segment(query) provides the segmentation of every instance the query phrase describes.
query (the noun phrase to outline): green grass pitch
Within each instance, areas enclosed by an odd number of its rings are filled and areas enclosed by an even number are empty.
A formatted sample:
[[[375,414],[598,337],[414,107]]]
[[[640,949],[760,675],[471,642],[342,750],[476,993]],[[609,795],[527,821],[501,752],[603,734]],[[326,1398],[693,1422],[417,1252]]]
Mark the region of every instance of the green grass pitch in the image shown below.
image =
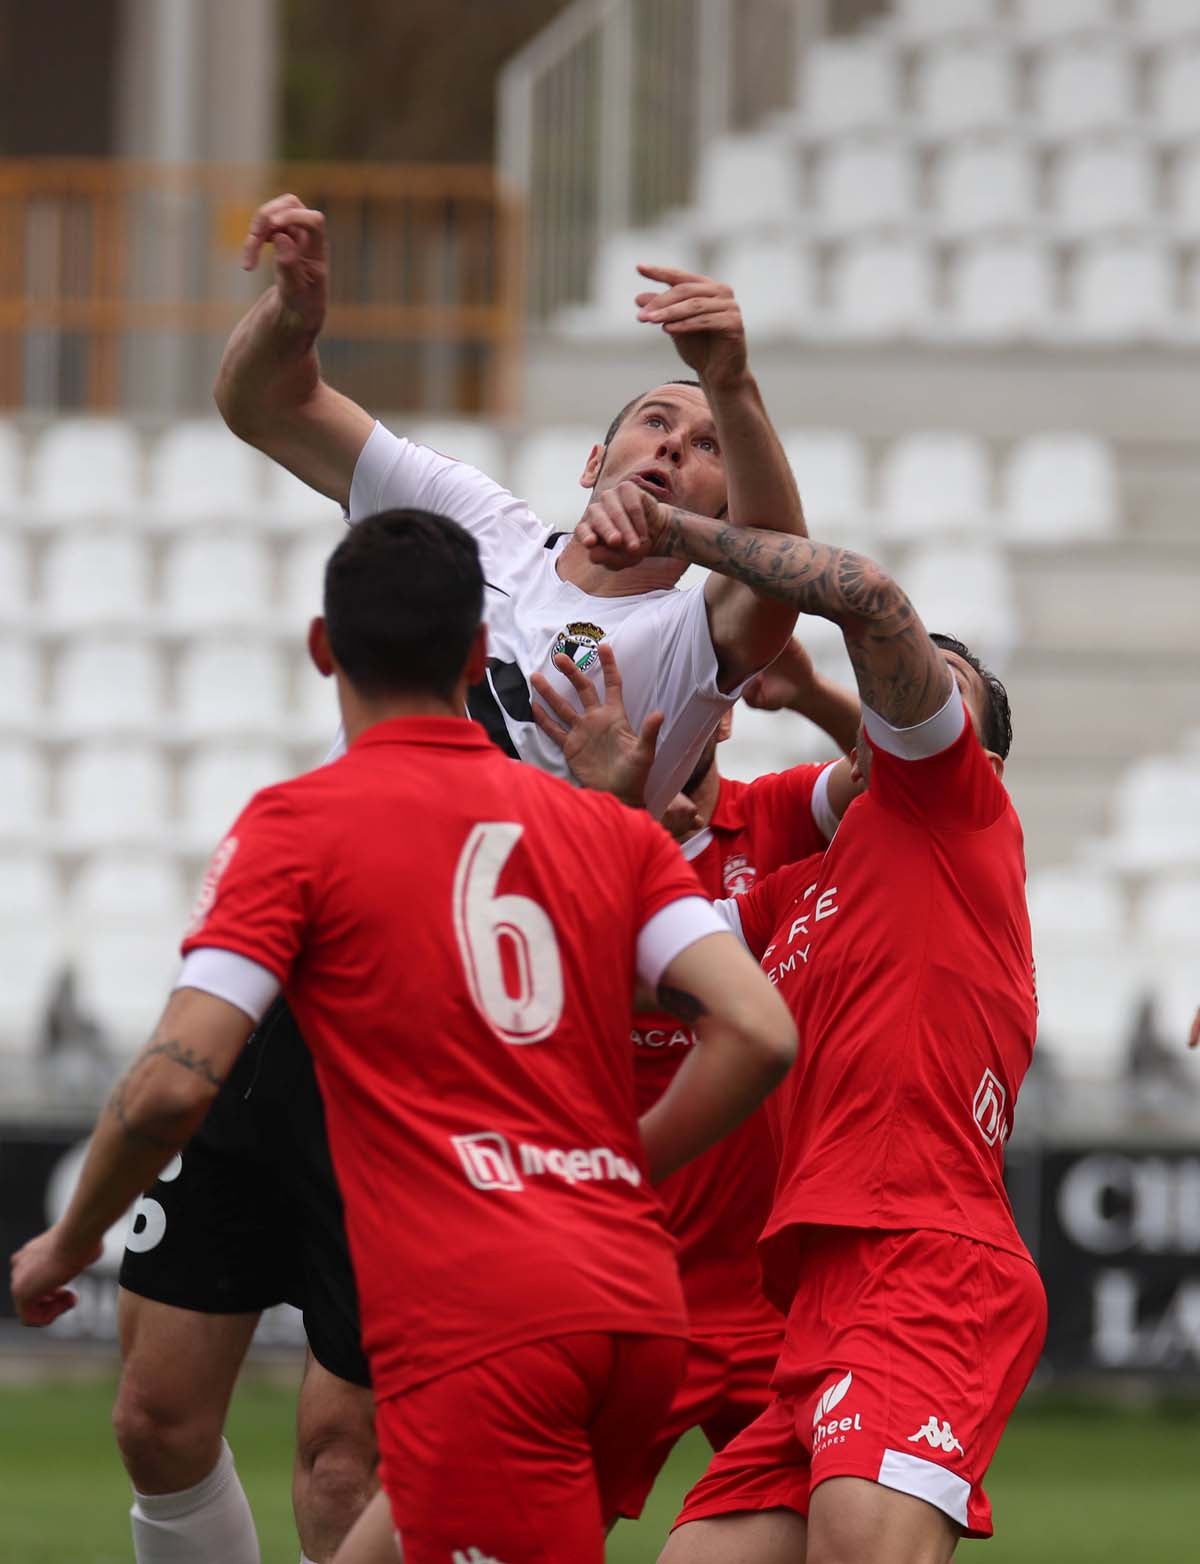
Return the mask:
[[[989,1485],[997,1518],[997,1539],[985,1545],[963,1544],[958,1558],[980,1564],[1178,1564],[1197,1556],[1197,1469],[1200,1464],[1200,1407],[1123,1410],[1094,1405],[1030,1404],[1018,1414],[998,1455]],[[128,1564],[132,1557],[126,1516],[128,1493],[107,1426],[112,1383],[90,1382],[0,1388],[0,1555],[7,1564]],[[296,1564],[299,1552],[291,1521],[289,1488],[294,1392],[275,1383],[249,1379],[238,1391],[228,1431],[259,1527],[264,1564]],[[705,1445],[695,1437],[679,1446],[640,1525],[621,1524],[610,1541],[610,1564],[652,1564],[682,1491],[704,1466]]]

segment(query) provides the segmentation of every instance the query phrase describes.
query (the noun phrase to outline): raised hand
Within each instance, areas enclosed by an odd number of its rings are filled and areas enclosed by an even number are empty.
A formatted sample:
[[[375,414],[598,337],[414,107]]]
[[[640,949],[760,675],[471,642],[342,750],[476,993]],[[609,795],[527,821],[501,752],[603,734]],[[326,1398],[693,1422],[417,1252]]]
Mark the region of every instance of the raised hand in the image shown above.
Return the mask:
[[[649,280],[666,284],[664,291],[637,294],[638,321],[659,325],[672,339],[679,357],[704,381],[713,385],[729,385],[745,376],[748,364],[745,331],[740,309],[730,287],[705,276],[670,267],[639,265],[638,272]]]
[[[542,673],[533,673],[531,682],[542,704],[533,706],[534,718],[540,729],[560,747],[574,776],[585,787],[611,793],[635,807],[642,806],[646,781],[652,766],[664,714],[658,711],[647,717],[640,734],[633,732],[624,704],[621,678],[613,650],[603,641],[598,648],[604,683],[603,701],[594,684],[562,653],[554,658],[554,666],[569,681],[578,696],[582,711],[556,692]]]
[[[670,508],[657,500],[637,483],[627,480],[602,493],[588,506],[575,530],[575,539],[586,549],[593,562],[615,571],[629,568],[656,553],[670,516]]]
[[[256,270],[263,246],[273,245],[275,284],[284,308],[315,335],[322,327],[327,307],[328,267],[324,213],[306,207],[294,194],[284,194],[264,203],[253,216],[243,249],[243,268],[249,271]]]

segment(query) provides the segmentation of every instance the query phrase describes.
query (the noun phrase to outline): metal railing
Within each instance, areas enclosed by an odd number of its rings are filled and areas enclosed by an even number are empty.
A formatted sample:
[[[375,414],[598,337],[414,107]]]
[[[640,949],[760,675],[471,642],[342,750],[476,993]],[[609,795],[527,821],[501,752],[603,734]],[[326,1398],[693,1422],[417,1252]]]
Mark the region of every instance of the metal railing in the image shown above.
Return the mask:
[[[561,308],[587,299],[595,253],[603,236],[648,225],[689,202],[703,147],[717,134],[751,128],[791,103],[793,49],[800,33],[818,29],[825,9],[820,0],[576,0],[503,69],[499,93],[499,165],[523,201],[527,217],[528,309],[533,320],[544,321]]]
[[[167,165],[97,161],[0,161],[0,408],[187,411],[207,405],[213,372],[228,331],[270,277],[269,262],[249,277],[240,267],[240,246],[255,205],[271,194],[290,189],[327,213],[332,257],[332,298],[321,350],[338,384],[367,404],[448,412],[504,413],[513,407],[520,324],[520,226],[515,205],[491,167],[311,164],[267,168],[205,164]]]

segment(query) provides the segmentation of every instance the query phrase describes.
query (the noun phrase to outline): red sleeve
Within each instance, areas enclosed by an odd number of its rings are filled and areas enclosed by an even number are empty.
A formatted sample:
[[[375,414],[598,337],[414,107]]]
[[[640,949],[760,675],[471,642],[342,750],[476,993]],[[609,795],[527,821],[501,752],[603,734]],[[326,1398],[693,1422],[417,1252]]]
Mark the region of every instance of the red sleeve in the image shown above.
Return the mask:
[[[871,740],[870,795],[884,807],[916,824],[967,831],[989,828],[1010,806],[1007,792],[995,773],[964,707],[962,731],[949,747],[931,756],[915,760],[898,757]]]
[[[787,770],[762,776],[749,783],[741,798],[749,825],[755,861],[762,870],[774,869],[825,849],[827,842],[813,816],[813,795],[818,780],[827,763],[797,765]]]
[[[284,984],[299,952],[307,922],[313,876],[312,840],[280,788],[261,791],[248,805],[213,855],[181,948],[184,955],[200,947],[230,950],[268,969]]]
[[[740,919],[744,942],[756,960],[761,960],[782,919],[783,912],[791,900],[795,900],[797,879],[801,872],[799,865],[789,863],[760,879],[734,902]]]
[[[644,840],[639,880],[638,928],[644,927],[658,912],[671,903],[686,897],[699,897],[707,902],[711,900],[677,844],[662,826],[645,814],[639,814]]]

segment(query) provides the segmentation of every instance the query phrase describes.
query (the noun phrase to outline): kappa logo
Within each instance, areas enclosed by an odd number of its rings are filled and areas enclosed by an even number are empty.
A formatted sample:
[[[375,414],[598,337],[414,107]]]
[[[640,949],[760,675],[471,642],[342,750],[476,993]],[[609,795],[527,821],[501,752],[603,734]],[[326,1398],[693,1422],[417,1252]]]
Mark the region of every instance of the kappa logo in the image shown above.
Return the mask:
[[[594,666],[598,658],[598,648],[605,635],[603,628],[588,622],[572,622],[557,634],[553,649],[553,655],[567,655],[579,671],[586,673]]]
[[[503,1562],[494,1556],[485,1553],[476,1546],[472,1546],[466,1549],[455,1549],[452,1554],[451,1564],[503,1564]]]
[[[927,1441],[932,1448],[948,1453],[955,1451],[964,1454],[963,1447],[954,1435],[948,1422],[943,1419],[940,1424],[936,1416],[931,1415],[926,1424],[913,1435],[909,1437],[908,1442]]]

